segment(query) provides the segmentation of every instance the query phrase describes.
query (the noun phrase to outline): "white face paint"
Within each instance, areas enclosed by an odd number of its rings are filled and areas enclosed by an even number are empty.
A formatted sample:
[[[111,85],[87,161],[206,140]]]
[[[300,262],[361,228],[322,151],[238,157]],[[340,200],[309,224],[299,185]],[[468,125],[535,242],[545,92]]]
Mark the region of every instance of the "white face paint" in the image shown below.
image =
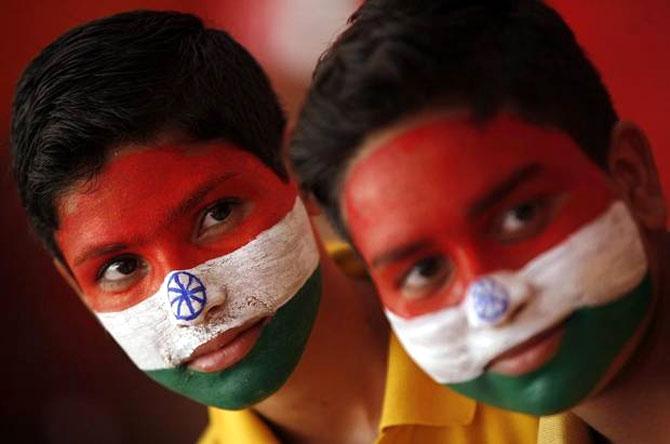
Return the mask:
[[[319,254],[306,211],[300,200],[296,199],[293,209],[278,223],[260,234],[252,241],[231,253],[208,261],[191,269],[169,272],[160,288],[154,295],[127,309],[119,312],[96,313],[97,317],[138,367],[144,370],[154,370],[175,367],[189,358],[196,348],[224,332],[252,321],[272,315],[295,295],[317,268],[319,261]]]
[[[387,315],[392,327],[402,344],[418,365],[439,383],[457,383],[472,380],[482,374],[486,366],[497,356],[561,322],[577,309],[606,304],[617,299],[637,286],[646,275],[647,261],[639,233],[630,213],[622,202],[615,202],[602,216],[578,230],[562,243],[539,256],[517,271],[502,271],[479,277],[471,284],[462,303],[457,306],[409,319],[402,318],[387,310]]]

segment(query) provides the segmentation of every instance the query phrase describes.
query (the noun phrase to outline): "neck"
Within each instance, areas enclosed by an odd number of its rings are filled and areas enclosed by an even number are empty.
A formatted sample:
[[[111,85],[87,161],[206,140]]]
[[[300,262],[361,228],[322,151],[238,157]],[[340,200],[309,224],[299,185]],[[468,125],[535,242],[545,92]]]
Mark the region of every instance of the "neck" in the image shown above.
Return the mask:
[[[601,433],[615,443],[666,443],[670,434],[670,423],[667,419],[670,415],[670,236],[664,233],[659,243],[661,247],[656,258],[659,266],[656,271],[655,288],[655,302],[647,329],[635,355],[630,359],[626,368],[600,394],[575,408],[574,412]]]
[[[322,253],[323,293],[318,315],[306,349],[300,363],[285,385],[277,393],[254,407],[255,411],[263,416],[286,442],[299,443],[368,443],[374,441],[380,416],[386,373],[386,356],[388,344],[388,329],[371,286],[366,283],[356,282],[345,276],[329,258]]]

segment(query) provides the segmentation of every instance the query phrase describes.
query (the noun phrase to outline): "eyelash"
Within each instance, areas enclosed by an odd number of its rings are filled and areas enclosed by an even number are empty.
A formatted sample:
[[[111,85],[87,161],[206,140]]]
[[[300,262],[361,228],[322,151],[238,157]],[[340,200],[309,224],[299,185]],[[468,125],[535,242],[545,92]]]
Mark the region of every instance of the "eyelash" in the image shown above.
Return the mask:
[[[234,197],[226,197],[218,200],[203,210],[196,226],[196,230],[195,234],[196,238],[204,238],[210,230],[216,230],[216,228],[237,222],[244,217],[243,211],[240,207],[244,205],[241,199]],[[230,206],[230,211],[226,218],[209,227],[204,227],[204,224],[207,218],[217,207],[222,205],[226,205]]]
[[[139,256],[132,254],[122,254],[111,259],[104,264],[98,271],[96,275],[96,283],[100,290],[109,293],[125,293],[135,286],[149,270],[149,265]],[[127,276],[120,279],[106,279],[105,275],[109,272],[112,266],[116,263],[129,260],[134,261],[132,270]]]
[[[499,213],[493,222],[489,230],[492,236],[501,236],[504,234],[501,230],[504,219],[510,212],[518,209],[524,206],[530,207],[538,213],[534,214],[536,226],[529,228],[530,232],[522,234],[518,236],[512,236],[505,239],[501,237],[500,242],[505,243],[513,243],[520,240],[540,234],[550,223],[552,219],[552,214],[558,202],[555,197],[547,195],[541,195],[524,200],[508,207],[503,211]],[[523,229],[527,229],[525,226]]]
[[[107,261],[97,270],[95,278],[96,282],[100,282],[103,278],[104,275],[111,266],[117,262],[122,261],[126,259],[133,259],[135,256],[128,254],[124,254],[122,255],[113,257]]]
[[[440,254],[432,254],[413,262],[411,266],[397,279],[395,283],[396,290],[405,300],[421,299],[429,297],[449,283],[453,274],[453,265],[449,259]],[[410,280],[415,273],[419,274],[414,277],[424,281],[420,286],[415,282],[411,285]],[[423,275],[421,268],[427,267],[428,275]]]
[[[444,260],[438,252],[433,254],[425,255],[419,259],[412,262],[409,267],[404,270],[400,275],[400,276],[395,279],[394,283],[396,290],[401,290],[403,285],[406,281],[410,275],[416,268],[420,263],[429,259],[435,259]]]

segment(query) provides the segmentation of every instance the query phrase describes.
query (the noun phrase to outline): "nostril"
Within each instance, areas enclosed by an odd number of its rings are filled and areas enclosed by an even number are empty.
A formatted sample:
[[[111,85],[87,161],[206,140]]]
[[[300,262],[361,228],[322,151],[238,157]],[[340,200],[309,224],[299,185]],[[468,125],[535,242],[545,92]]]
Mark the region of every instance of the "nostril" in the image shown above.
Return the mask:
[[[222,304],[220,305],[216,305],[209,308],[205,314],[204,319],[205,322],[208,322],[214,318],[216,318],[219,314],[223,312],[224,308]]]
[[[507,318],[506,322],[514,322],[515,319],[517,315],[524,311],[528,304],[528,301],[524,301],[520,303],[515,307],[513,309],[509,314]]]

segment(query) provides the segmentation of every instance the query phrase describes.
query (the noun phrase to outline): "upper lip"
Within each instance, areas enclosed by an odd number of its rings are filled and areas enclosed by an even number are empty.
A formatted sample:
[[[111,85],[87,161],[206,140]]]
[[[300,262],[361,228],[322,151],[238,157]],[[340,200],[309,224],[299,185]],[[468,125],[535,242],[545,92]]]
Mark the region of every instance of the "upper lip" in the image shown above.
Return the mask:
[[[531,344],[540,342],[551,335],[557,330],[563,327],[567,319],[563,319],[558,322],[550,327],[545,329],[526,340],[503,352],[496,356],[489,364],[490,366],[495,362],[508,358],[517,354],[521,350],[525,349]]]
[[[251,320],[240,326],[229,329],[205,343],[198,346],[193,352],[184,362],[187,363],[197,358],[220,349],[224,347],[236,339],[240,334],[249,329],[250,329],[263,322],[265,318],[257,318]]]

